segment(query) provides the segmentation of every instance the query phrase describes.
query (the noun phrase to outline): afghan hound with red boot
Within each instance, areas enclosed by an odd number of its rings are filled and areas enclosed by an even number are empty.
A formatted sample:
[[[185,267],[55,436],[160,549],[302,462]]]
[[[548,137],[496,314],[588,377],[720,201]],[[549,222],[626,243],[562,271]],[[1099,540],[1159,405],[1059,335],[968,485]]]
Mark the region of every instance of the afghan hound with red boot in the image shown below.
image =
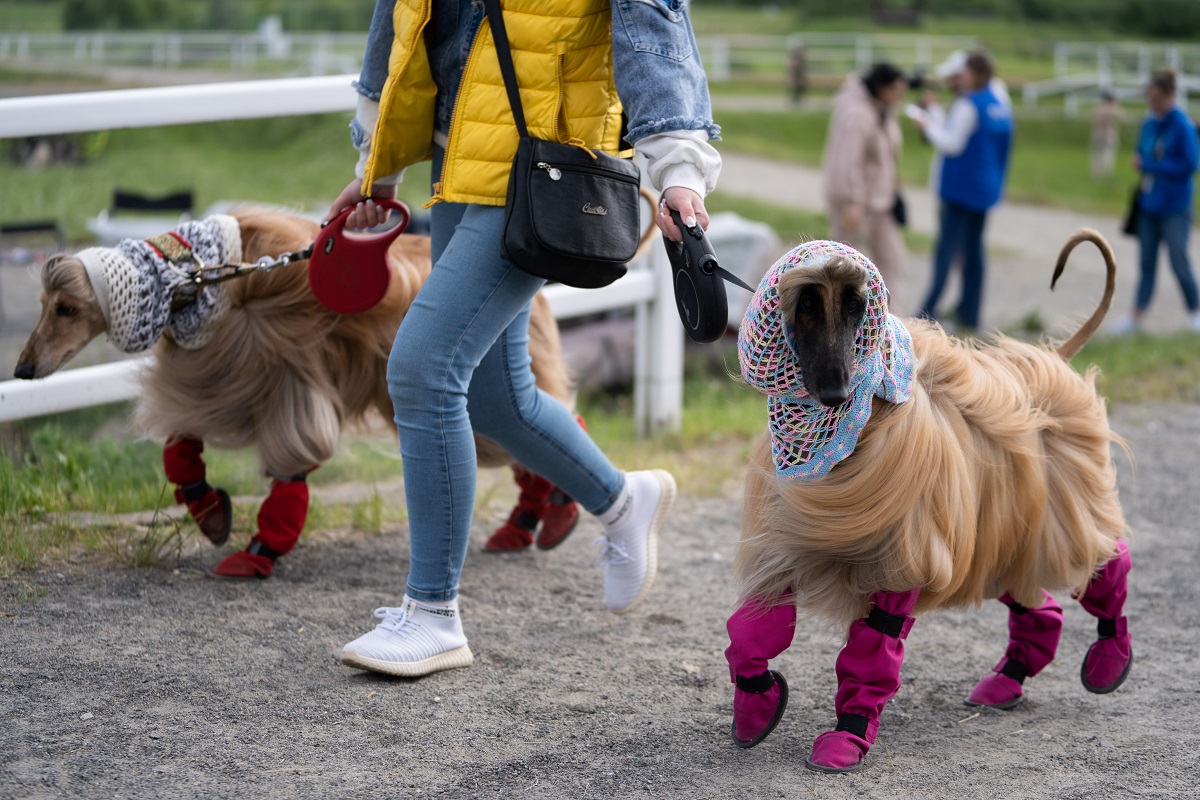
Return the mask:
[[[213,568],[214,575],[233,578],[269,577],[277,559],[296,546],[310,506],[306,476],[333,455],[344,427],[376,416],[394,417],[386,383],[386,363],[400,322],[431,269],[428,237],[402,235],[389,248],[390,285],[382,302],[365,312],[343,316],[324,308],[311,293],[304,261],[198,289],[181,285],[180,276],[196,264],[249,263],[302,249],[315,240],[318,224],[293,215],[254,208],[184,223],[166,235],[51,257],[43,268],[42,314],[19,357],[15,377],[32,380],[52,374],[102,332],[124,353],[154,348],[154,358],[144,372],[135,415],[137,430],[164,440],[164,471],[204,535],[216,546],[228,541],[233,523],[229,494],[209,483],[203,453],[206,443],[225,448],[256,447],[271,488],[258,513],[256,531],[246,549],[231,554]],[[573,529],[578,512],[575,502],[547,482],[517,465],[495,444],[478,436],[477,456],[481,466],[512,465],[522,492],[516,511],[489,541],[489,549],[516,549],[533,543],[535,529],[542,549],[556,546]],[[572,392],[556,323],[543,296],[534,299],[530,325],[530,352],[537,385],[556,399],[570,404]]]
[[[886,290],[876,267],[860,253],[835,242],[809,242],[788,253],[767,273],[748,310],[738,341],[743,379],[768,396],[769,427],[753,450],[745,487],[742,534],[734,564],[742,604],[727,623],[731,643],[726,653],[735,687],[733,737],[738,746],[753,747],[771,732],[787,707],[788,684],[768,663],[790,645],[798,617],[819,617],[849,632],[836,662],[835,729],[817,736],[805,766],[826,773],[858,769],[876,738],[883,706],[899,690],[903,645],[916,615],[941,608],[963,608],[994,597],[1010,608],[1005,654],[965,700],[971,705],[1011,708],[1022,699],[1023,683],[1053,661],[1062,625],[1062,610],[1048,590],[1067,589],[1098,622],[1099,636],[1084,658],[1080,677],[1088,692],[1111,693],[1125,680],[1132,662],[1131,640],[1123,610],[1131,564],[1110,449],[1122,441],[1109,428],[1104,401],[1094,388],[1095,370],[1081,377],[1068,363],[1099,325],[1112,300],[1116,262],[1105,239],[1085,228],[1071,237],[1058,260],[1055,283],[1073,247],[1086,240],[1099,246],[1107,265],[1106,289],[1098,308],[1074,335],[1055,350],[999,336],[987,343],[954,339],[929,320],[899,320],[888,312]]]

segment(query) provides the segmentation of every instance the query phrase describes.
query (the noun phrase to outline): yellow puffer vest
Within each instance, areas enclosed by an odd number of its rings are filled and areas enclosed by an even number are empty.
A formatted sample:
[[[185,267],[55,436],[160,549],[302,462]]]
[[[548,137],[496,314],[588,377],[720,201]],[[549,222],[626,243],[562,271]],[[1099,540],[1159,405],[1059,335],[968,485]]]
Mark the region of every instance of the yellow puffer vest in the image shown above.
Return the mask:
[[[562,142],[573,140],[613,155],[619,151],[621,110],[613,79],[611,34],[612,22],[609,0],[504,0],[504,17],[530,136]],[[518,136],[486,16],[472,46],[455,104],[442,174],[432,200],[503,206]],[[395,38],[364,180],[365,193],[374,180],[431,157],[436,89],[425,49],[424,30],[431,17],[431,0],[398,0],[394,13]]]

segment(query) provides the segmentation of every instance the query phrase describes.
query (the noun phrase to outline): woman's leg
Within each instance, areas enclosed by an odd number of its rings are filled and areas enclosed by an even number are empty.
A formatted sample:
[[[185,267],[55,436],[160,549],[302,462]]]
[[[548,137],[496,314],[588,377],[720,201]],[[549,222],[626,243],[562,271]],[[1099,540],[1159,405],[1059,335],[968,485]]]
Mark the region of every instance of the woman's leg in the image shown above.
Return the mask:
[[[983,239],[987,213],[963,211],[963,276],[961,300],[957,309],[958,316],[962,323],[972,329],[979,329],[981,324],[981,311],[985,277],[985,259]]]
[[[935,251],[932,280],[929,290],[919,315],[932,319],[937,319],[937,305],[945,288],[954,258],[960,250],[963,232],[962,210],[944,201],[941,205],[939,233]]]
[[[1171,266],[1183,294],[1187,310],[1193,313],[1200,310],[1200,296],[1198,296],[1197,281],[1188,256],[1188,240],[1192,221],[1187,213],[1182,212],[1165,217],[1162,222],[1162,233],[1166,243]]]
[[[1138,216],[1137,226],[1140,249],[1140,258],[1139,263],[1140,271],[1133,315],[1136,323],[1149,307],[1155,289],[1157,258],[1162,235],[1161,217],[1142,211]]]

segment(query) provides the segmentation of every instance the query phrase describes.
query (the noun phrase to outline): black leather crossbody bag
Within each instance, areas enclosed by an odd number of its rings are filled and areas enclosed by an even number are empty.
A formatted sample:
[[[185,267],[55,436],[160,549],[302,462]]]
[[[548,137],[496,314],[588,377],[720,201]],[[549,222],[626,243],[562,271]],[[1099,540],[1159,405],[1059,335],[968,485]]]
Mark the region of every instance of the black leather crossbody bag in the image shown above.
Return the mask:
[[[628,261],[635,256],[640,236],[639,199],[640,171],[632,162],[579,146],[530,137],[527,129],[499,0],[484,0],[512,112],[520,138],[508,182],[502,252],[512,264],[533,275],[583,289],[605,286],[626,274]]]

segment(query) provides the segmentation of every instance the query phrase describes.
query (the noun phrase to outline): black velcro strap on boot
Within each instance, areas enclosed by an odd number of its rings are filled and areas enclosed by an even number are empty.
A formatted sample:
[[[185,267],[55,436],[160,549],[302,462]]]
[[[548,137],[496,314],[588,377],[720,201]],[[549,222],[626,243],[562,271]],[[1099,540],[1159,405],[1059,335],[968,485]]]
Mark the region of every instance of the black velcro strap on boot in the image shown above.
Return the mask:
[[[1008,658],[999,673],[1002,674],[1022,684],[1024,680],[1028,675],[1029,671],[1026,665],[1012,658]]]
[[[265,557],[274,562],[281,554],[274,550],[258,539],[252,539],[250,545],[246,548],[246,552],[250,554]]]
[[[204,479],[196,482],[180,487],[180,493],[184,502],[193,502],[202,499],[213,489]]]
[[[771,687],[775,685],[775,678],[769,669],[760,674],[752,677],[736,676],[736,685],[738,689],[749,693],[758,694],[768,691]]]
[[[903,632],[903,628],[908,617],[904,615],[895,615],[885,611],[876,605],[865,619],[868,626],[892,638],[898,638]]]
[[[1015,601],[1005,603],[1011,611],[1011,613],[1019,615],[1027,613],[1029,609],[1023,605]]]
[[[860,714],[846,713],[839,716],[835,730],[847,732],[864,739],[867,732],[869,721],[867,717]]]
[[[536,530],[540,521],[532,512],[518,509],[512,516],[510,520],[511,524],[520,529],[531,533]]]
[[[1098,620],[1097,630],[1099,638],[1104,639],[1116,637],[1116,628],[1117,618],[1102,618]]]

